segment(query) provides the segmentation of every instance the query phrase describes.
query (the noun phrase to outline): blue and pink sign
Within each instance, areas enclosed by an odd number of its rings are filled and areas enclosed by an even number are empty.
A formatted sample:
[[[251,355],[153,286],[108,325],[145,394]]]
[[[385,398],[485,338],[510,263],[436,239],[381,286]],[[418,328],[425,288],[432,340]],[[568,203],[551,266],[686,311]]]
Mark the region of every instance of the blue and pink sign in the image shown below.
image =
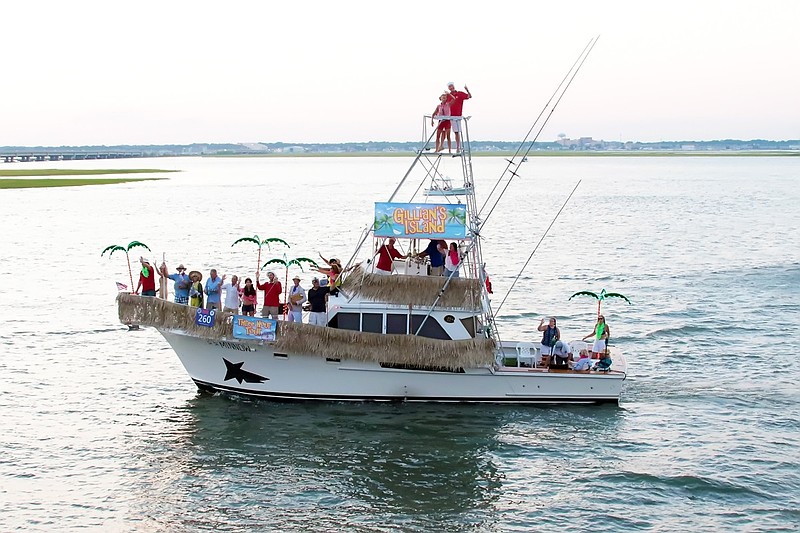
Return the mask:
[[[435,204],[423,203],[417,204],[377,202],[375,206],[374,235],[378,237],[417,238],[437,238],[461,240],[466,238],[466,206],[462,204]]]
[[[275,341],[276,337],[277,320],[246,316],[236,315],[233,318],[233,334],[234,338],[241,339]]]

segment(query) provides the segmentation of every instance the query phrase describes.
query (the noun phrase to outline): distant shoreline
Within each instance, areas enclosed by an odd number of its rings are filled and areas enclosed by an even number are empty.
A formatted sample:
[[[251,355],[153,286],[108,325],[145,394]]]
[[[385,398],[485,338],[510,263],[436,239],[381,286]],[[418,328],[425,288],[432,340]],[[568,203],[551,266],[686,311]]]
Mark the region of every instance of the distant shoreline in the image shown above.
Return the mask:
[[[93,178],[36,178],[40,176],[72,176],[95,175],[131,174],[180,172],[176,170],[146,169],[0,169],[0,189],[46,188],[51,187],[63,187],[93,185],[115,184],[131,182],[163,180],[168,178],[156,177]]]
[[[738,150],[736,151],[531,151],[526,157],[772,157],[777,156],[781,157],[800,156],[800,151],[778,150]],[[417,153],[411,152],[294,152],[288,153],[221,154],[207,154],[200,157],[215,158],[294,158],[347,157],[361,158],[366,157],[415,157]],[[510,157],[515,154],[511,151],[493,151],[489,152],[477,151],[472,153],[472,157]],[[445,158],[450,154],[444,153]]]

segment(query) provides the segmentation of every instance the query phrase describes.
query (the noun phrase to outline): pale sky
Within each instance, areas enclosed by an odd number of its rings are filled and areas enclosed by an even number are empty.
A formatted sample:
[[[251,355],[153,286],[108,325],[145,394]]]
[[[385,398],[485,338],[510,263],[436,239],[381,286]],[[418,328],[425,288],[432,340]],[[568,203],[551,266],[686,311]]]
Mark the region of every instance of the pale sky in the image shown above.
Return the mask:
[[[185,144],[196,142],[334,142],[420,139],[422,115],[432,112],[447,81],[468,85],[474,97],[464,105],[473,140],[520,140],[586,43],[597,34],[601,38],[540,138],[553,141],[558,133],[609,140],[800,139],[800,1],[512,1],[498,0],[438,2],[409,0],[387,1],[187,1],[177,0],[99,1],[6,1],[0,14],[0,81],[0,145]]]

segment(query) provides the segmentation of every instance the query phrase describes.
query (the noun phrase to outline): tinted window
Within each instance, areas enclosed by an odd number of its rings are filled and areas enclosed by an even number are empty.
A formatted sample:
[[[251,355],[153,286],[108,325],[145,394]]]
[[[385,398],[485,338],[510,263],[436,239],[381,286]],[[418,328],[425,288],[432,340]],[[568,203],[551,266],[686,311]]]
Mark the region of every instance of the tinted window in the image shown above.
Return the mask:
[[[407,334],[407,321],[408,319],[406,314],[386,314],[386,332],[389,334]]]
[[[340,329],[359,331],[359,314],[355,313],[338,313],[337,315],[338,323],[337,327]]]
[[[419,335],[423,337],[446,340],[451,340],[450,336],[445,331],[434,317],[430,316],[425,321]],[[412,329],[411,333],[415,334],[425,318],[425,315],[412,315]]]
[[[362,316],[362,331],[364,332],[383,333],[383,315],[374,313],[364,313]]]
[[[463,325],[467,331],[469,336],[473,338],[475,337],[475,332],[476,328],[475,325],[476,321],[475,317],[470,317],[468,318],[463,318],[460,320]]]

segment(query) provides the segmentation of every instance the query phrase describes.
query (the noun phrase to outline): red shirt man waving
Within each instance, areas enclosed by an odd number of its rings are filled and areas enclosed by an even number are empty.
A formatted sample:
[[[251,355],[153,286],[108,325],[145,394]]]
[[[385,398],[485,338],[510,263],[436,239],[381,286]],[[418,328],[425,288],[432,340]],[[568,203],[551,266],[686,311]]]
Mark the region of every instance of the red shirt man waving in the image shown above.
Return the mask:
[[[461,117],[462,113],[464,100],[472,98],[470,91],[466,85],[464,87],[464,92],[456,90],[453,82],[448,83],[448,84],[448,89],[452,98],[450,105],[450,111],[451,117]],[[456,151],[457,153],[461,152],[461,138],[460,134],[462,130],[462,120],[451,120],[451,131],[455,133]]]

